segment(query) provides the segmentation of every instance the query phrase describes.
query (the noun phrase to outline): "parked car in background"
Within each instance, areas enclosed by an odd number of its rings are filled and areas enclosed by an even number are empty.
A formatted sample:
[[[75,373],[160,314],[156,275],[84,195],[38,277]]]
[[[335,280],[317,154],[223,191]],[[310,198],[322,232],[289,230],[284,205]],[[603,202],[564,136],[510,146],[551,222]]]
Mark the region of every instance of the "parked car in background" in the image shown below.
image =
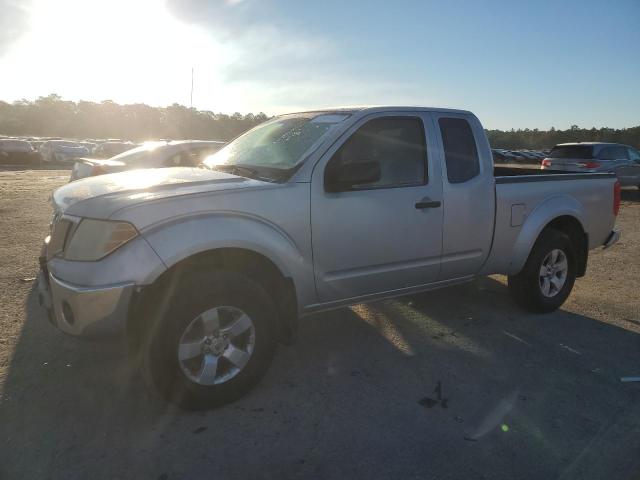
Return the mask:
[[[540,163],[546,156],[546,154],[541,151],[529,151],[535,158],[538,163]]]
[[[566,174],[562,172],[494,166],[486,133],[478,119],[468,111],[409,107],[378,107],[297,113],[273,118],[235,139],[203,162],[203,168],[172,168],[119,173],[72,182],[53,192],[54,219],[40,258],[39,299],[53,325],[70,335],[91,336],[118,332],[127,335],[131,356],[167,399],[187,408],[208,408],[228,403],[247,393],[267,371],[278,341],[293,342],[300,315],[468,282],[482,275],[507,274],[512,297],[524,308],[534,312],[550,312],[560,307],[569,295],[577,278],[586,274],[589,249],[612,246],[620,236],[613,228],[620,203],[620,188],[613,174]]]
[[[137,145],[131,142],[113,141],[106,141],[96,146],[93,152],[93,155],[99,158],[110,158],[114,156],[132,149],[136,147]]]
[[[218,141],[173,141],[171,142],[149,142],[106,160],[85,158],[77,160],[71,172],[71,181],[82,178],[127,170],[146,168],[156,168],[182,166],[187,167],[194,167],[199,165],[204,158],[220,149],[225,143]]]
[[[88,155],[89,153],[88,149],[78,144],[79,143],[63,140],[51,140],[44,142],[40,147],[39,152],[43,162],[59,162],[64,163],[71,162],[78,158]]]
[[[500,151],[505,157],[507,161],[507,163],[516,163],[520,157],[516,155],[513,151],[509,150],[505,150],[501,149]]]
[[[620,182],[621,186],[636,186],[640,188],[640,152],[634,148],[624,144],[593,142],[559,144],[553,148],[542,162],[541,168],[562,171],[615,173]]]
[[[45,143],[45,140],[39,140],[41,139],[36,140],[33,140],[29,142],[36,153],[40,151],[39,150],[42,144]]]
[[[38,157],[37,153],[32,146],[30,142],[24,140],[14,139],[0,139],[0,163],[15,163],[17,164],[26,163],[30,164],[38,162]]]
[[[513,156],[513,162],[516,163],[529,163],[529,160],[519,151],[512,151],[510,152]]]
[[[514,157],[505,151],[498,149],[492,149],[492,152],[494,163],[510,163],[508,162]]]
[[[527,150],[519,150],[517,153],[527,161],[527,163],[540,163],[540,161],[538,157],[532,152]]]
[[[97,145],[95,143],[88,141],[84,140],[86,141],[81,141],[77,142],[78,144],[79,145],[84,147],[88,150],[89,154],[92,154],[94,151]]]

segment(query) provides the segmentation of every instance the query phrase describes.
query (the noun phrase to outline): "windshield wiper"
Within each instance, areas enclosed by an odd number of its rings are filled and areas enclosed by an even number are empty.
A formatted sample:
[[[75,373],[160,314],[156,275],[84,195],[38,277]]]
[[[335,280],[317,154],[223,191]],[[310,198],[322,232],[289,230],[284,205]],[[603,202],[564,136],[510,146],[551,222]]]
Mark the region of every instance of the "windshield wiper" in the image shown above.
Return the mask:
[[[272,182],[274,181],[274,178],[266,177],[258,173],[258,170],[247,166],[234,164],[223,164],[219,165],[215,165],[209,168],[217,170],[248,178],[257,179]]]

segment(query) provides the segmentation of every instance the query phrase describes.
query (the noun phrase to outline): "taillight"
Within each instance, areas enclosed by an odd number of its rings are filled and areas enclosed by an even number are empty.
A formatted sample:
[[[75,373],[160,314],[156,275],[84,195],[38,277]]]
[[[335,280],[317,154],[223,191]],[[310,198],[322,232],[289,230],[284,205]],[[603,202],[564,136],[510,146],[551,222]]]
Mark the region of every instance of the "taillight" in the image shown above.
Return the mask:
[[[544,159],[541,164],[543,168],[544,167],[551,167],[551,160],[547,159]]]
[[[600,167],[600,163],[593,161],[589,161],[581,163],[580,164],[581,166],[588,169],[594,169]]]
[[[621,200],[621,189],[620,182],[616,181],[613,188],[613,210],[614,216],[617,216],[619,212]]]

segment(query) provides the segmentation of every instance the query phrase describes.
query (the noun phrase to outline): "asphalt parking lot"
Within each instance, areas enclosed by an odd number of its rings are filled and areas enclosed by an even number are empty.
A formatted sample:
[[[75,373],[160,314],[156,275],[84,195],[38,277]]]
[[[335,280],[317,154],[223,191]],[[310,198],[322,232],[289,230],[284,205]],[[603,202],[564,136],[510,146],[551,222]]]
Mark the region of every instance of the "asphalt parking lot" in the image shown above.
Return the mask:
[[[21,171],[0,169],[0,479],[28,478],[245,479],[331,478],[466,479],[640,479],[640,383],[621,383],[620,377],[640,374],[640,190],[625,190],[618,225],[624,237],[613,249],[593,253],[586,278],[578,280],[569,302],[557,313],[539,316],[520,311],[508,298],[504,277],[492,277],[464,286],[316,315],[303,320],[297,345],[280,348],[268,375],[250,395],[230,406],[204,413],[186,413],[168,405],[143,385],[140,377],[128,367],[122,341],[95,342],[67,337],[49,325],[37,304],[34,281],[41,240],[47,233],[51,212],[47,199],[54,188],[67,182],[68,170]]]

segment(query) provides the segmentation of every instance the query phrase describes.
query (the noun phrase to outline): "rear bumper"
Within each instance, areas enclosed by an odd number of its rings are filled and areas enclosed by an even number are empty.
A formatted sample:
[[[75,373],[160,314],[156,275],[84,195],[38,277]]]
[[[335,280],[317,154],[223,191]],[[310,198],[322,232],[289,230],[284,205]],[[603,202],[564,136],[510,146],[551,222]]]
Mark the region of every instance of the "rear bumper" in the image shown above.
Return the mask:
[[[610,247],[619,241],[621,234],[619,230],[612,230],[610,234],[607,239],[603,245],[603,248],[606,249]]]
[[[136,285],[132,283],[95,287],[84,287],[70,284],[59,279],[43,270],[38,276],[38,296],[40,304],[47,312],[49,319],[57,328],[70,335],[79,336],[109,335],[120,334],[125,331],[129,304]]]

